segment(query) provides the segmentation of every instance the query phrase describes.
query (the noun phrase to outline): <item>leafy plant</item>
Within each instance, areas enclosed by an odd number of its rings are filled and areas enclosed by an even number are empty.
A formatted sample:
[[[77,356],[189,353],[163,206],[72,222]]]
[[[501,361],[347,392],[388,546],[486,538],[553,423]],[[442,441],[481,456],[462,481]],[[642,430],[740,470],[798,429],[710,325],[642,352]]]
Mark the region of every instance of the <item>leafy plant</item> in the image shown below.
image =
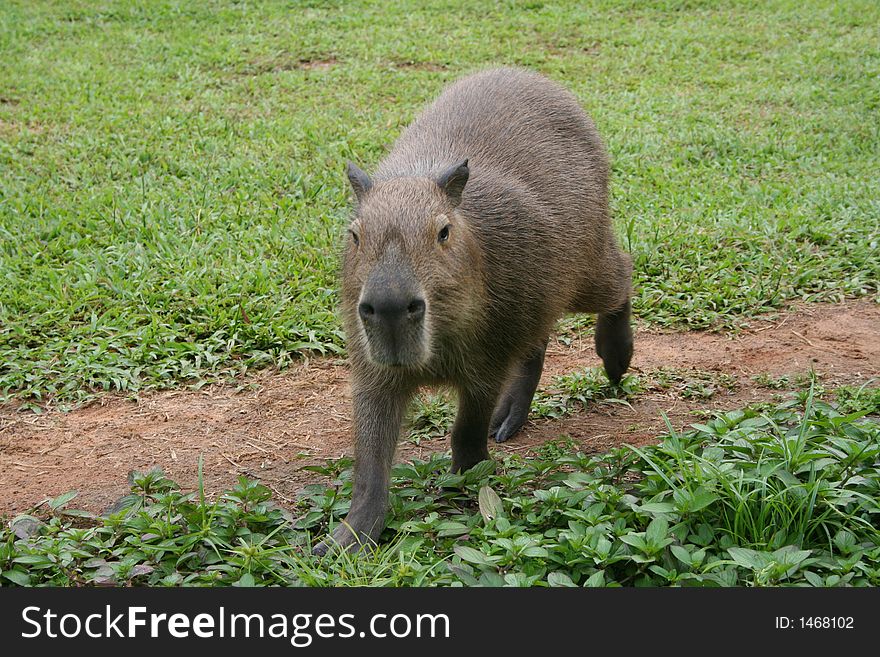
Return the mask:
[[[865,406],[848,413],[811,395],[772,406],[721,413],[680,433],[671,429],[657,445],[641,448],[625,446],[599,456],[583,455],[570,440],[547,443],[529,457],[513,455],[479,464],[467,473],[449,474],[450,456],[441,454],[395,466],[388,526],[378,547],[358,555],[335,553],[322,559],[311,555],[310,547],[346,515],[351,495],[351,459],[344,459],[311,468],[329,478],[330,484],[306,486],[296,507],[285,511],[271,502],[269,489],[243,477],[237,486],[210,503],[203,490],[184,494],[159,471],[133,474],[131,499],[136,501],[105,517],[70,515],[65,506],[74,498],[65,494],[32,513],[12,520],[0,533],[0,578],[8,584],[202,586],[206,585],[409,586],[875,586],[880,584],[880,425]],[[848,405],[871,404],[872,397],[865,388],[857,397],[846,397]]]

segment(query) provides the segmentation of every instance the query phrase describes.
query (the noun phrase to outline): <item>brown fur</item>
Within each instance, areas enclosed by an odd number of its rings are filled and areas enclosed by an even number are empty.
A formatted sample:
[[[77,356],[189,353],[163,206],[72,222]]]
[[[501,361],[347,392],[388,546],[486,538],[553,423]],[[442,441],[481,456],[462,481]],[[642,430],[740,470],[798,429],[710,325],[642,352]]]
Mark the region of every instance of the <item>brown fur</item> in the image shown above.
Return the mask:
[[[346,547],[377,538],[384,524],[390,468],[405,409],[417,386],[446,384],[459,390],[459,412],[452,432],[453,468],[463,470],[488,457],[486,442],[490,432],[503,441],[522,426],[542,367],[544,348],[555,321],[568,312],[598,312],[597,349],[615,383],[627,368],[633,347],[628,315],[632,264],[615,242],[608,213],[608,158],[594,125],[570,93],[544,77],[523,70],[506,68],[480,72],[455,82],[404,131],[371,179],[353,166],[349,174],[359,200],[343,262],[342,307],[352,370],[356,456],[353,503],[346,522],[334,531],[333,540]],[[408,301],[424,301],[424,315],[403,311]],[[393,314],[371,313],[388,300]],[[461,191],[461,171],[467,180]]]

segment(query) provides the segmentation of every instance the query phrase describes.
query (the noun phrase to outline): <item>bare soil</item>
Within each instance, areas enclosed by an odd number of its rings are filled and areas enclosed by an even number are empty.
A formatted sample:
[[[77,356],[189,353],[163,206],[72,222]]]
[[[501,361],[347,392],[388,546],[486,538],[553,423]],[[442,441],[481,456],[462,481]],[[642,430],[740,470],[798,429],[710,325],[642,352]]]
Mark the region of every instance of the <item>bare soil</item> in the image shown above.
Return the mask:
[[[301,467],[351,453],[348,373],[344,361],[317,358],[281,373],[265,371],[245,378],[239,385],[210,385],[198,391],[182,390],[143,393],[135,400],[116,395],[104,395],[88,405],[69,412],[50,410],[40,415],[0,405],[0,515],[24,512],[48,497],[78,489],[76,507],[100,513],[128,490],[127,472],[159,465],[186,490],[196,487],[198,457],[203,454],[206,491],[215,495],[235,483],[239,474],[257,478],[270,487],[279,503],[290,503],[305,484],[322,481],[322,477]],[[509,442],[494,447],[501,452],[527,452],[549,439],[567,435],[589,452],[599,452],[625,443],[639,445],[654,442],[665,426],[660,414],[664,412],[678,429],[695,421],[694,410],[724,410],[767,399],[780,392],[756,385],[754,375],[795,376],[815,370],[826,386],[862,383],[880,375],[880,305],[863,299],[835,305],[806,306],[792,312],[754,322],[752,328],[733,335],[703,332],[667,333],[637,331],[633,371],[649,373],[660,368],[726,374],[737,382],[731,391],[720,386],[709,399],[684,399],[676,388],[648,390],[630,404],[599,404],[565,419],[532,421]],[[567,345],[550,342],[542,385],[547,385],[554,375],[600,364],[589,337]],[[402,460],[448,449],[448,439],[435,439],[417,445],[402,441],[397,458]]]

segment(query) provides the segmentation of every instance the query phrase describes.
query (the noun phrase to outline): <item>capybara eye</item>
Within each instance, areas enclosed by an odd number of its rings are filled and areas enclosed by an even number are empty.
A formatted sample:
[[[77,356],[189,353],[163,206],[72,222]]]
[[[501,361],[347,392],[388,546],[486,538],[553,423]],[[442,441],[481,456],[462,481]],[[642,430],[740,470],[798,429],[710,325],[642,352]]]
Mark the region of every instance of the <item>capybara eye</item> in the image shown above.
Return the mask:
[[[445,225],[440,231],[438,235],[438,243],[443,243],[447,242],[449,238],[449,234],[451,226],[450,224]]]
[[[358,234],[354,231],[352,230],[347,231],[350,233],[353,242],[355,246],[359,246],[359,238]]]

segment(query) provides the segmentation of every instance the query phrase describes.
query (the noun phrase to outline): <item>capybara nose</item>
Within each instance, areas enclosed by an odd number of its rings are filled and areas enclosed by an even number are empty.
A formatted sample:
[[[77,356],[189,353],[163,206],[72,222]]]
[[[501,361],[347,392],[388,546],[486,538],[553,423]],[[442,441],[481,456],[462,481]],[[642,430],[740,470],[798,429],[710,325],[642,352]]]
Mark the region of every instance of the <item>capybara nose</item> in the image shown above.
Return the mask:
[[[408,318],[413,321],[418,321],[422,320],[425,314],[426,304],[424,300],[418,298],[413,300],[408,304],[407,309]]]
[[[358,307],[359,314],[363,322],[368,322],[375,314],[375,308],[370,304],[365,302],[361,302]]]
[[[366,299],[359,304],[358,311],[363,323],[390,328],[394,328],[405,321],[414,323],[419,322],[425,317],[426,305],[423,298],[412,298],[408,296],[394,296],[389,295],[379,298]]]

